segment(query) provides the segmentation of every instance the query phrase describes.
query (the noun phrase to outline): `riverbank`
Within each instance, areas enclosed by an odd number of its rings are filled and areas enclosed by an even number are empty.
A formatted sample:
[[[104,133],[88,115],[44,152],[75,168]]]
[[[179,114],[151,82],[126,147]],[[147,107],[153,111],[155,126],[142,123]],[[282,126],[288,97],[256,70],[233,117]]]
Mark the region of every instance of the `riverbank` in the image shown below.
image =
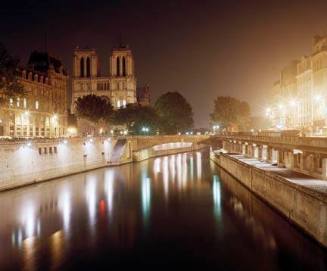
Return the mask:
[[[245,157],[239,154],[217,154],[211,153],[211,159],[238,180],[245,186],[252,191],[302,229],[325,247],[327,247],[327,181],[316,179],[306,175],[289,170],[285,168],[280,168],[259,160]]]
[[[164,140],[172,140],[176,146],[175,148],[166,150],[157,150],[149,144],[151,147],[140,149],[140,146],[145,146],[146,144],[138,142],[138,138],[78,138],[62,139],[40,140],[35,141],[3,142],[0,143],[0,191],[3,191],[43,182],[67,176],[105,167],[118,166],[128,163],[136,162],[159,156],[193,151],[202,149],[203,145],[191,142],[186,148],[184,141],[176,142],[176,138],[164,136]],[[146,141],[146,139],[141,140]]]

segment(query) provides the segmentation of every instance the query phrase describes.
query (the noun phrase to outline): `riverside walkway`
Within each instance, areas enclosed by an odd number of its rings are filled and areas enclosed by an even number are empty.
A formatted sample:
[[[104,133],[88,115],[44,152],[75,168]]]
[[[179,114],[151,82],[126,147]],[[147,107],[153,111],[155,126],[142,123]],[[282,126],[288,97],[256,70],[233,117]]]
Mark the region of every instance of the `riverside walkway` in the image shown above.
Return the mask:
[[[274,174],[277,176],[281,177],[292,184],[297,186],[303,189],[309,193],[321,196],[321,197],[325,197],[325,201],[327,202],[327,181],[322,179],[315,178],[311,176],[286,168],[282,168],[267,162],[263,161],[259,161],[258,159],[246,157],[240,154],[230,154],[230,156],[246,164],[260,169]]]

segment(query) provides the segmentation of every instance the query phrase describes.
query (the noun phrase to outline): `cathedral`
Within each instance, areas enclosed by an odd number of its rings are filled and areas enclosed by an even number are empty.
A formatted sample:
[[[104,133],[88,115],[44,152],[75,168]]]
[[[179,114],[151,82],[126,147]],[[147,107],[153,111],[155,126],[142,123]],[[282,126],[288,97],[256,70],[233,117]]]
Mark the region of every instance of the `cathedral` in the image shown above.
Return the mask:
[[[100,67],[97,53],[95,49],[84,48],[82,49],[78,47],[74,50],[73,61],[72,90],[72,104],[71,109],[74,114],[75,101],[80,97],[91,94],[97,95],[109,100],[115,109],[124,107],[128,104],[132,104],[137,103],[136,90],[136,81],[133,56],[131,51],[128,46],[119,45],[121,46],[113,48],[109,60],[109,70],[107,74],[103,76],[100,72]]]

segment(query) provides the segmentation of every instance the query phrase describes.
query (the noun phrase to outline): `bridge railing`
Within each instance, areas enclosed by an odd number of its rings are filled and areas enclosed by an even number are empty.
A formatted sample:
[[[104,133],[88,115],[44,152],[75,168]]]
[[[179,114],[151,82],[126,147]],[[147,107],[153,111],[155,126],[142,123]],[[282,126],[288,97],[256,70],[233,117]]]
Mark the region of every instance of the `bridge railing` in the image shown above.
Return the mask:
[[[281,144],[297,146],[317,147],[320,148],[327,148],[327,138],[323,137],[312,137],[290,136],[273,136],[251,135],[228,134],[226,134],[228,135],[218,135],[217,137],[221,139],[236,140],[242,141],[257,142],[269,144]]]

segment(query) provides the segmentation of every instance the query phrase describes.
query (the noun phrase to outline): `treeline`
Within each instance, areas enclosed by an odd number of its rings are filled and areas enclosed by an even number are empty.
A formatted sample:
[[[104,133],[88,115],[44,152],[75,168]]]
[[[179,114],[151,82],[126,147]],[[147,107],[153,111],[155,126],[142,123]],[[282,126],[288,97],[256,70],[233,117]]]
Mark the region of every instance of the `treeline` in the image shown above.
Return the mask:
[[[76,115],[81,118],[86,119],[96,124],[101,124],[107,126],[116,126],[118,125],[125,126],[129,133],[134,135],[145,134],[153,135],[158,133],[163,134],[170,134],[183,133],[193,128],[193,113],[191,105],[187,101],[179,92],[167,92],[159,97],[155,103],[154,107],[148,106],[144,107],[137,104],[129,104],[125,107],[115,110],[114,110],[109,100],[95,95],[88,95],[78,98],[75,104],[76,108]]]
[[[219,125],[221,131],[243,131],[251,129],[254,124],[251,117],[251,113],[249,104],[245,101],[241,101],[235,98],[227,96],[218,96],[214,102],[214,108],[213,113],[210,114],[210,117],[212,125]]]

